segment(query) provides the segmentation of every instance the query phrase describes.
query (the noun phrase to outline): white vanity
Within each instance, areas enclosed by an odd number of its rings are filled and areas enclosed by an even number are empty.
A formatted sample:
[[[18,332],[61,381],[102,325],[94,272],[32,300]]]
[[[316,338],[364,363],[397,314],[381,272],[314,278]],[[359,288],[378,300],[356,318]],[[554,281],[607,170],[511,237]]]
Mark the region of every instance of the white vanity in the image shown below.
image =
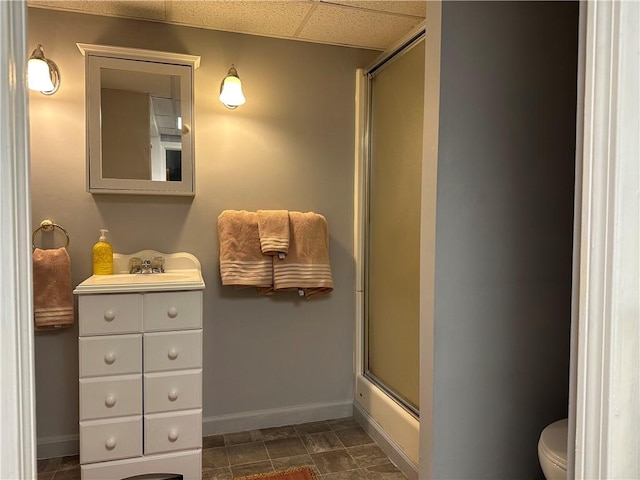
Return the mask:
[[[114,254],[114,274],[89,277],[73,291],[78,295],[79,311],[80,460],[82,480],[122,479],[140,475],[155,475],[148,478],[164,478],[163,474],[182,475],[184,479],[201,479],[202,413],[202,294],[204,287],[199,260],[187,253],[165,254],[149,250],[129,255]],[[165,258],[165,273],[130,274],[128,268],[130,257],[153,258],[160,256]]]

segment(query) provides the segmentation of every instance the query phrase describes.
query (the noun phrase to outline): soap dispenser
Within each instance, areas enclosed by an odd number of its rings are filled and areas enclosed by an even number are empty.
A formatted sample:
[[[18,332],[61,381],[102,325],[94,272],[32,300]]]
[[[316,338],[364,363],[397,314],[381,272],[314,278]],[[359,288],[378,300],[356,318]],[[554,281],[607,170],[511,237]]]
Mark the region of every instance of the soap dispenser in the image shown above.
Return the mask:
[[[108,242],[106,237],[107,229],[100,229],[100,235],[99,240],[93,247],[93,275],[108,275],[113,274],[113,251],[112,247]]]

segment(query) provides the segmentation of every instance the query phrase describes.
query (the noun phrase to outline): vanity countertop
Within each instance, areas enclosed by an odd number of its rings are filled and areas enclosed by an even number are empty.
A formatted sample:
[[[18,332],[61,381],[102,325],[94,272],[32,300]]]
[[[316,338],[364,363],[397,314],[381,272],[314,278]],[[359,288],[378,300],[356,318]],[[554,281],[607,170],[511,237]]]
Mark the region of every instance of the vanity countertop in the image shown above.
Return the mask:
[[[75,294],[116,293],[127,292],[144,292],[178,290],[204,290],[205,284],[202,277],[200,264],[196,257],[185,252],[166,254],[152,250],[145,250],[128,255],[114,253],[114,274],[108,275],[93,275],[79,284],[74,291]],[[165,258],[165,272],[147,274],[137,273],[129,274],[129,260],[135,256],[144,259],[153,258],[159,256]]]

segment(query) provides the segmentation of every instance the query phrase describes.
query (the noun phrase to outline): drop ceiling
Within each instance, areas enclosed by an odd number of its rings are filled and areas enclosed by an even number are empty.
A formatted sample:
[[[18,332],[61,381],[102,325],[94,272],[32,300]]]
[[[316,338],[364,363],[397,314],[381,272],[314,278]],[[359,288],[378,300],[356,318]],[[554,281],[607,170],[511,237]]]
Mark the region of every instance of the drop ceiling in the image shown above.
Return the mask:
[[[363,48],[383,51],[392,46],[425,20],[426,12],[426,1],[374,0],[210,0],[96,0],[89,1],[68,0],[28,0],[27,4],[33,7],[145,20],[195,27],[312,42]]]

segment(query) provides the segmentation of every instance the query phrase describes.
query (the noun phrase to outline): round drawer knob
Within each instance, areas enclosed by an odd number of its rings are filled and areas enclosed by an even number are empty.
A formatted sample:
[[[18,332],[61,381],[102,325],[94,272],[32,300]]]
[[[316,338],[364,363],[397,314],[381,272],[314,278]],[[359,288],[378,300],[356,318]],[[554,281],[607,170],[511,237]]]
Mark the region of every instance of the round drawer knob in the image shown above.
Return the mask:
[[[109,450],[113,450],[116,446],[116,438],[114,437],[110,437],[105,443],[105,447]]]
[[[168,398],[170,401],[174,401],[178,399],[178,390],[176,389],[171,389],[168,394]]]
[[[109,352],[105,355],[104,359],[105,363],[109,365],[113,364],[115,362],[116,358],[116,354],[113,352]]]
[[[168,434],[168,438],[170,442],[174,442],[178,439],[179,435],[177,430],[175,429],[171,429]]]
[[[178,308],[174,306],[170,306],[168,310],[168,316],[171,318],[175,318],[178,314]]]
[[[170,360],[174,360],[178,358],[179,353],[177,349],[175,348],[170,348],[168,352],[168,357]]]
[[[116,315],[114,311],[110,310],[106,310],[104,314],[104,319],[108,322],[110,322],[114,320]]]
[[[109,408],[113,407],[116,403],[116,399],[115,395],[111,394],[107,396],[105,400],[105,405]]]

